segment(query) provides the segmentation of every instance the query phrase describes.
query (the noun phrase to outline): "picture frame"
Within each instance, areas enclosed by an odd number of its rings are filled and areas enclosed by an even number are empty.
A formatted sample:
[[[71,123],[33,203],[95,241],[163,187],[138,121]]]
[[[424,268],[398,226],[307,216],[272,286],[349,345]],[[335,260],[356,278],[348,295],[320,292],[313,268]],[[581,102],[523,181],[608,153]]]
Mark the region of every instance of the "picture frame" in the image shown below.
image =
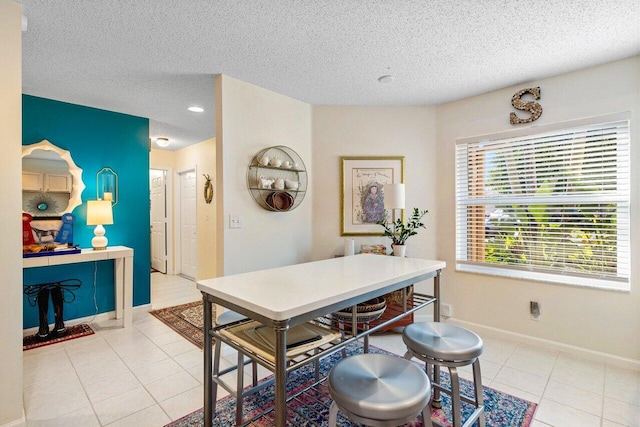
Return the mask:
[[[385,212],[384,207],[384,184],[404,183],[404,166],[405,160],[404,156],[370,156],[360,157],[348,156],[341,157],[342,167],[341,210],[341,236],[365,235],[376,236],[383,236],[383,228],[375,222],[384,219]],[[392,211],[387,213],[389,221],[394,220]],[[404,221],[404,208],[400,214]]]

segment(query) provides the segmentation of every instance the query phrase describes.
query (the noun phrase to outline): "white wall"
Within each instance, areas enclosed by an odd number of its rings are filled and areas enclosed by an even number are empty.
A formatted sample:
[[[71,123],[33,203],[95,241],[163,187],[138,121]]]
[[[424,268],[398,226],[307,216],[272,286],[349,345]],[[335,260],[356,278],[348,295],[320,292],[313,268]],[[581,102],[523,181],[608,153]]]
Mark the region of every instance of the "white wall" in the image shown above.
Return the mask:
[[[205,181],[204,174],[209,175],[215,183],[216,169],[216,146],[215,138],[210,138],[199,143],[174,151],[152,149],[150,153],[150,168],[170,169],[172,188],[172,194],[168,195],[173,203],[170,207],[170,220],[174,221],[172,225],[172,235],[169,241],[172,245],[170,252],[174,258],[170,260],[169,265],[176,267],[175,260],[176,248],[179,243],[175,239],[178,225],[175,221],[177,218],[175,205],[178,201],[176,195],[179,182],[177,178],[177,171],[191,167],[196,167],[197,193],[196,205],[197,211],[197,242],[198,264],[198,279],[216,277],[216,218],[215,199],[211,204],[207,204],[204,199],[204,185]]]
[[[208,175],[215,181],[216,159],[215,137],[174,152],[175,154],[175,171],[189,167],[196,166],[197,192],[196,196],[197,214],[198,279],[216,277],[216,211],[214,202],[207,204],[204,199],[204,185],[206,180],[204,174]],[[177,199],[175,195],[178,179],[174,175],[174,204]],[[174,224],[174,236],[177,229],[178,224]],[[179,243],[174,239],[174,247]]]
[[[307,104],[221,74],[215,79],[216,97],[216,123],[217,173],[215,187],[218,222],[218,243],[218,275],[226,275],[310,261],[311,255],[311,226],[314,173],[312,166],[311,137],[311,106]],[[290,212],[274,212],[263,209],[252,198],[247,187],[247,168],[254,155],[263,148],[277,145],[288,146],[297,152],[306,164],[310,183],[309,190],[300,206]],[[229,215],[240,215],[242,229],[229,229]]]
[[[0,301],[0,337],[2,361],[0,365],[0,376],[2,384],[0,388],[0,425],[23,425],[24,417],[22,393],[23,386],[22,333],[22,264],[21,253],[18,248],[21,237],[21,188],[17,185],[5,185],[9,183],[21,182],[21,133],[22,129],[21,76],[21,6],[11,1],[0,0],[0,39],[2,43],[0,50],[0,106],[0,142],[2,153],[0,157],[0,182],[5,183],[0,194],[0,222],[3,226],[2,231],[5,244],[0,246],[0,270],[2,274],[2,297]]]
[[[632,112],[631,137],[631,165],[640,165],[640,133],[637,128],[640,115],[640,56],[629,59],[555,77],[521,84],[490,93],[439,106],[437,110],[438,136],[437,167],[439,179],[436,187],[438,202],[438,258],[446,261],[448,266],[443,275],[443,301],[452,305],[455,317],[461,320],[610,354],[640,362],[640,311],[639,266],[632,261],[631,292],[627,293],[590,289],[466,273],[455,272],[455,216],[454,167],[455,141],[460,138],[494,133],[516,128],[509,124],[510,101],[513,94],[521,89],[540,85],[543,114],[534,126],[618,112],[628,111]],[[632,260],[638,260],[640,217],[640,173],[638,167],[632,167]],[[542,321],[530,321],[529,300],[536,300],[541,303]]]
[[[407,256],[431,259],[436,257],[436,235],[438,215],[436,193],[438,179],[437,174],[435,107],[420,106],[416,107],[382,106],[313,106],[313,115],[313,256],[315,260],[324,259],[343,254],[345,236],[341,236],[341,179],[342,169],[341,156],[405,156],[406,207],[410,210],[414,207],[430,210],[425,219],[426,230],[422,229],[408,241]],[[356,253],[360,251],[360,244],[384,244],[390,248],[391,240],[385,237],[359,236],[347,236],[354,239]]]

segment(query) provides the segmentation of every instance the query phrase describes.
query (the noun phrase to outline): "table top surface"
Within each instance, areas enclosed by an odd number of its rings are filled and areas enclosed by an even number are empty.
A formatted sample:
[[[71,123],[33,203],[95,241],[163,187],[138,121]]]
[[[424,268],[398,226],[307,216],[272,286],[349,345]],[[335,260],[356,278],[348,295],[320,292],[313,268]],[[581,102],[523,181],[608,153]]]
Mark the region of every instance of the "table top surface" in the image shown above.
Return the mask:
[[[27,268],[67,264],[93,261],[108,260],[120,258],[133,257],[134,249],[124,246],[109,246],[103,250],[94,250],[91,248],[82,248],[80,253],[67,254],[65,253],[47,256],[28,258],[23,258],[23,268]]]
[[[366,254],[357,255],[299,264],[209,279],[199,280],[197,284],[198,289],[217,298],[221,302],[227,302],[246,309],[273,321],[282,321],[360,296],[402,282],[432,273],[445,268],[446,263],[442,261]]]

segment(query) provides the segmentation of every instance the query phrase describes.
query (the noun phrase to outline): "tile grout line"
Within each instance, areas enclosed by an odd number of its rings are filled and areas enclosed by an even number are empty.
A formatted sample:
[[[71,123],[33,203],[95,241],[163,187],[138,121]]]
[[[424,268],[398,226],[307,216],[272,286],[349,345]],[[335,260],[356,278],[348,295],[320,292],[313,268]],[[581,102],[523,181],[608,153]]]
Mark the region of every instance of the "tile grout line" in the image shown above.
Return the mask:
[[[145,386],[131,368],[122,357],[109,341],[105,339],[106,344],[110,347],[126,367],[136,380],[138,383],[152,399],[155,403],[165,414],[170,419],[172,419],[168,415]],[[153,406],[154,405],[150,405],[143,408],[139,408],[137,411],[114,420],[103,426],[107,426],[114,423],[145,410]],[[142,334],[142,332],[134,325],[132,325],[132,329],[134,329],[138,332]],[[99,419],[101,426],[103,425]],[[166,356],[170,357],[169,355]]]
[[[98,423],[102,427],[103,424],[99,417],[92,401],[89,396],[84,383],[77,370],[77,368],[73,361],[66,345],[64,345],[63,348],[64,352],[70,363],[79,382],[82,387],[83,393],[84,393]],[[108,345],[106,341],[103,336],[99,335],[99,338],[103,340]],[[96,334],[97,336],[97,331]]]

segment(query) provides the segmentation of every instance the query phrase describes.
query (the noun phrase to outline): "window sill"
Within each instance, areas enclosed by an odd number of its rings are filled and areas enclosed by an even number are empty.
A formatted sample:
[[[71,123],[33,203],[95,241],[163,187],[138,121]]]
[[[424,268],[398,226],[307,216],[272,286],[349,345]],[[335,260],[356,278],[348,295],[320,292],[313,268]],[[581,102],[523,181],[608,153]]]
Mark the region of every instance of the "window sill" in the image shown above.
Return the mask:
[[[611,291],[626,293],[630,293],[630,283],[610,280],[544,273],[531,271],[526,271],[506,268],[472,264],[456,263],[456,271],[461,272],[472,273],[503,277],[520,280],[528,280],[577,287]]]

